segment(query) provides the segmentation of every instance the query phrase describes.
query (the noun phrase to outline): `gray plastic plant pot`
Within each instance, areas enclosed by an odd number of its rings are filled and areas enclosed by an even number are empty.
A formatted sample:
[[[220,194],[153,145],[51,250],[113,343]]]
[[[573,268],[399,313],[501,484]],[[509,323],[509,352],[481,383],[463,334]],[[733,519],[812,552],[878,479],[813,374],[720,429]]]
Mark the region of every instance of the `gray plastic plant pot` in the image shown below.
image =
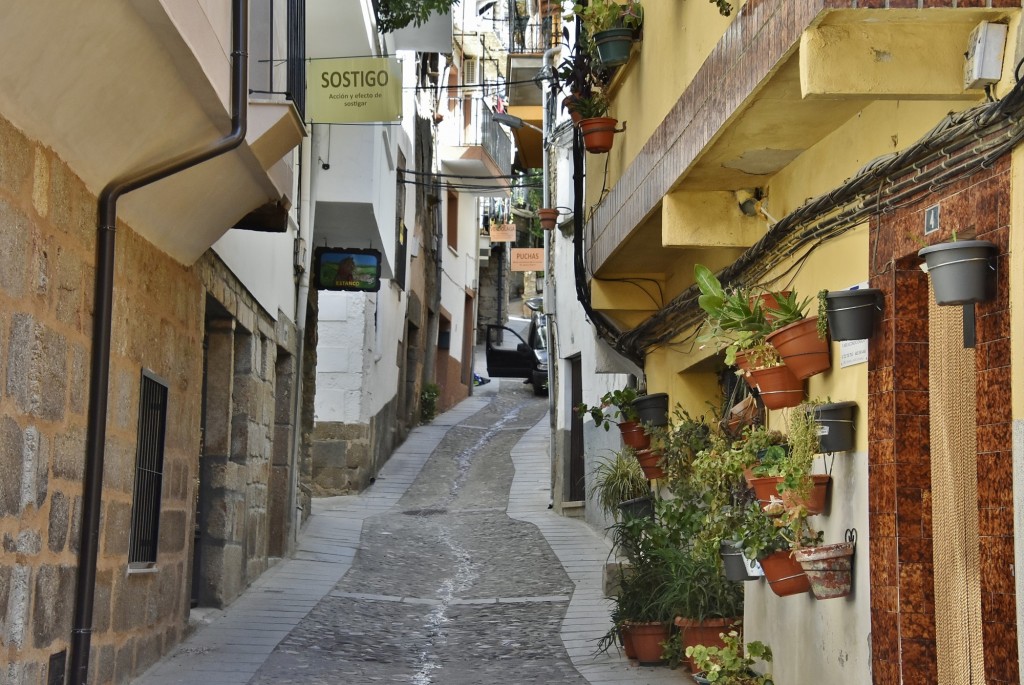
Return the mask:
[[[991,291],[989,287],[989,273],[994,270],[992,259],[998,252],[998,247],[992,242],[981,240],[968,240],[939,243],[919,250],[918,256],[924,258],[938,305],[958,305],[982,302],[991,298]]]

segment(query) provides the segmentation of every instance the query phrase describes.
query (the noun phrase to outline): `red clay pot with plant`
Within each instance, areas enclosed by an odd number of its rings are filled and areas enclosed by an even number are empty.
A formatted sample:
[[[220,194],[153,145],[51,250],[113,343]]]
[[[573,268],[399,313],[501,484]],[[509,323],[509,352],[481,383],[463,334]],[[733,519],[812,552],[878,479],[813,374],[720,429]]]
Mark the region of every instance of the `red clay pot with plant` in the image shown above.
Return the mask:
[[[598,154],[609,152],[613,146],[618,120],[608,117],[597,117],[580,120],[579,125],[587,152]]]
[[[628,630],[632,640],[637,659],[641,665],[656,665],[663,663],[662,656],[663,648],[661,644],[669,638],[671,625],[665,623],[627,623],[622,626],[624,631]]]
[[[749,380],[759,391],[761,400],[768,409],[778,409],[796,406],[804,399],[803,382],[790,371],[785,365],[751,370]]]
[[[646,449],[651,445],[651,440],[641,423],[630,421],[618,424],[621,436],[624,444],[635,449],[640,450]]]
[[[665,474],[660,465],[662,454],[655,453],[648,449],[637,450],[636,456],[647,480],[663,478]]]
[[[776,349],[793,375],[801,380],[830,369],[830,348],[827,336],[824,340],[818,335],[817,317],[808,317],[779,329],[768,335],[765,340]]]
[[[777,596],[783,597],[808,592],[810,588],[810,583],[800,564],[793,558],[789,550],[782,550],[766,556],[759,560],[770,587]]]
[[[773,497],[777,500],[781,500],[784,506],[788,508],[803,505],[809,515],[821,514],[825,510],[831,477],[826,474],[815,474],[811,475],[812,483],[810,491],[805,497],[798,497],[792,492],[779,493],[777,486],[781,482],[781,478],[772,476],[756,477],[751,474],[747,479],[749,484],[753,489],[762,507],[766,507]]]
[[[679,628],[682,634],[682,645],[684,649],[689,646],[703,645],[708,646],[724,647],[725,644],[721,637],[721,633],[726,633],[742,620],[741,617],[731,618],[711,618],[700,621],[676,616],[674,623]],[[692,674],[697,671],[697,667],[692,658],[688,657],[686,659]]]

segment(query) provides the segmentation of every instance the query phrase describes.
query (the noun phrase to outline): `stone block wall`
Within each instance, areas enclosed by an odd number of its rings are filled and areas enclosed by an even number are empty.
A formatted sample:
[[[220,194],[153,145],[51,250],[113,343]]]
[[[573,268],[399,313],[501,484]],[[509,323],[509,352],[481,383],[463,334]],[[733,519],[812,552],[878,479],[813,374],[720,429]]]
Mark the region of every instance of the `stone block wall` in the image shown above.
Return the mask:
[[[312,433],[312,480],[310,486],[314,496],[326,496],[358,492],[366,488],[399,444],[404,440],[409,431],[398,420],[398,397],[389,401],[368,424],[344,424],[333,422],[318,422]]]
[[[224,563],[217,572],[230,598],[268,566],[271,500],[268,492],[275,441],[291,433],[279,410],[290,400],[275,384],[279,360],[295,353],[295,328],[279,315],[277,323],[261,309],[212,252],[191,267],[183,267],[121,224],[117,232],[107,442],[103,476],[102,516],[89,683],[126,683],[180,641],[189,614],[196,484],[201,475],[216,477],[226,490],[222,508],[217,511],[237,548],[223,547]],[[0,682],[16,685],[45,684],[50,657],[68,650],[78,562],[91,341],[97,199],[51,150],[0,119],[0,316],[0,492]],[[128,566],[141,376],[146,368],[168,383],[168,408],[156,570],[129,574]],[[200,474],[203,344],[207,298],[215,299],[253,338],[236,365],[238,394],[230,424],[231,450],[221,469]]]

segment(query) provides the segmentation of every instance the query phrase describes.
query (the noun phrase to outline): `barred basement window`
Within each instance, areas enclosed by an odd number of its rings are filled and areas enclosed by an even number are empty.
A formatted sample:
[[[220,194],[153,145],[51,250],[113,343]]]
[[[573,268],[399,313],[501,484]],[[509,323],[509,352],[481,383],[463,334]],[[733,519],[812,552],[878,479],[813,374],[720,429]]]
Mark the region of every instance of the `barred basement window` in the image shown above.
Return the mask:
[[[166,382],[144,369],[142,375],[139,406],[138,441],[129,551],[129,566],[135,568],[152,567],[156,561],[158,543],[165,433],[166,427],[168,387]]]

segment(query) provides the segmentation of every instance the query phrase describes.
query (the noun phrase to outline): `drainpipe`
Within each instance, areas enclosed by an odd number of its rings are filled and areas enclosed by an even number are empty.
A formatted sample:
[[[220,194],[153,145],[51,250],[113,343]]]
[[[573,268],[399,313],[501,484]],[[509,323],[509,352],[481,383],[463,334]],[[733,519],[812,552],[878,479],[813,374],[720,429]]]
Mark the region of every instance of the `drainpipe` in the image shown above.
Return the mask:
[[[294,383],[293,410],[295,425],[292,438],[289,486],[289,512],[291,523],[289,553],[297,541],[301,520],[301,506],[298,500],[298,490],[300,482],[298,471],[302,428],[302,402],[304,363],[304,346],[309,287],[310,258],[309,251],[312,214],[310,203],[311,193],[312,146],[312,131],[310,136],[303,139],[300,150],[299,227],[295,263],[299,278],[296,301],[297,359]]]
[[[543,231],[544,243],[544,285],[543,304],[546,321],[545,331],[548,356],[547,372],[548,376],[549,458],[554,465],[556,459],[556,435],[557,421],[555,386],[557,355],[553,344],[554,340],[552,321],[552,312],[554,301],[552,290],[553,282],[550,271],[553,266],[549,261],[550,235],[553,231]],[[542,206],[553,207],[549,175],[549,163],[550,151],[548,138],[550,130],[549,120],[553,114],[552,101],[551,75],[553,58],[561,52],[561,45],[547,49],[543,55],[542,70],[545,86],[542,91]],[[550,502],[554,502],[553,492]]]
[[[90,651],[98,550],[109,377],[117,199],[123,195],[175,174],[234,149],[244,140],[246,129],[247,97],[248,0],[232,0],[231,132],[219,141],[115,178],[101,191],[98,202],[98,227],[96,276],[94,290],[94,320],[90,368],[90,379],[79,560],[72,631],[70,641],[70,685],[87,684]]]

